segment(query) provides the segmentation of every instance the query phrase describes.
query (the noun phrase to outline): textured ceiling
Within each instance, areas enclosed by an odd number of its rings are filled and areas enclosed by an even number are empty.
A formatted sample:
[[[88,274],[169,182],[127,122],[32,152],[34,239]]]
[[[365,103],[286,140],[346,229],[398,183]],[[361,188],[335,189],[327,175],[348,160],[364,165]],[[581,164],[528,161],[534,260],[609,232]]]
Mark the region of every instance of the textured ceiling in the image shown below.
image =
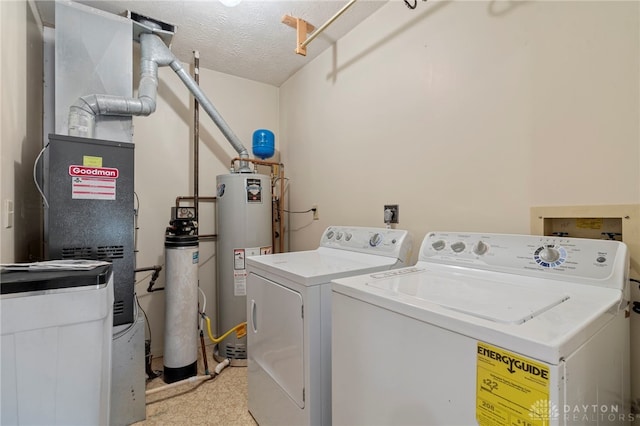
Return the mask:
[[[348,1],[336,0],[323,1],[315,0],[284,1],[270,0],[244,0],[234,7],[227,7],[218,0],[161,0],[149,1],[143,0],[127,1],[123,0],[105,1],[92,0],[77,2],[118,15],[127,10],[178,26],[172,41],[171,49],[180,60],[186,63],[193,63],[193,50],[199,51],[201,67],[273,85],[279,86],[298,70],[382,6],[388,0],[358,0],[331,25],[307,46],[307,56],[296,55],[296,30],[282,23],[282,17],[286,14],[306,20],[317,28],[323,24],[343,7]],[[45,25],[55,26],[54,2],[50,0],[40,0],[35,2]]]

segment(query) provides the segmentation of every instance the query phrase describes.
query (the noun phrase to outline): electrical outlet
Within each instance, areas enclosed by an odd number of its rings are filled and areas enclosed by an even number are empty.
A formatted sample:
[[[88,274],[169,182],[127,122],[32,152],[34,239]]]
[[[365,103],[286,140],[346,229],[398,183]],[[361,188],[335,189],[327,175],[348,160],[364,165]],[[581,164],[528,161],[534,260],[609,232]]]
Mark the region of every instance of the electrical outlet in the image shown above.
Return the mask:
[[[318,207],[315,203],[314,205],[312,205],[313,216],[313,220],[319,220],[319,216]]]
[[[391,224],[395,224],[399,223],[399,205],[384,205],[384,223]]]
[[[13,200],[8,199],[4,199],[4,226],[6,228],[11,228],[13,227],[14,219],[14,204]]]

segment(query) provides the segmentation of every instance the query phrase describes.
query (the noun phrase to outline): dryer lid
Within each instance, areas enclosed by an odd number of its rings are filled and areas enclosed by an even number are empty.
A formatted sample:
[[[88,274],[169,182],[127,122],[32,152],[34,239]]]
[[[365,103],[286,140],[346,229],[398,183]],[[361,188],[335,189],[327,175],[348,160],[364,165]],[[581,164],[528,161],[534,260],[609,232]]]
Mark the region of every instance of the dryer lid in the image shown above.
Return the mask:
[[[397,265],[398,260],[394,258],[349,251],[320,247],[316,250],[281,253],[259,256],[247,257],[247,268],[249,272],[256,272],[260,270],[288,279],[294,282],[308,286],[329,283],[332,279],[390,269]]]

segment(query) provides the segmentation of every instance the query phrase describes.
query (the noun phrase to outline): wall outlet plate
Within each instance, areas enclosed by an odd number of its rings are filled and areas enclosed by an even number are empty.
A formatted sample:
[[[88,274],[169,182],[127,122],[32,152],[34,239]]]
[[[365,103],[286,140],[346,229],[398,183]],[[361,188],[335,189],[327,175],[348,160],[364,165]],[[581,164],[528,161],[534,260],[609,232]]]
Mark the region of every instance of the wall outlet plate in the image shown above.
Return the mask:
[[[15,214],[14,205],[14,201],[9,199],[5,199],[3,209],[3,220],[4,228],[12,228],[14,223],[14,212]]]
[[[384,205],[384,223],[391,224],[395,224],[399,223],[399,205],[395,204],[396,205]]]

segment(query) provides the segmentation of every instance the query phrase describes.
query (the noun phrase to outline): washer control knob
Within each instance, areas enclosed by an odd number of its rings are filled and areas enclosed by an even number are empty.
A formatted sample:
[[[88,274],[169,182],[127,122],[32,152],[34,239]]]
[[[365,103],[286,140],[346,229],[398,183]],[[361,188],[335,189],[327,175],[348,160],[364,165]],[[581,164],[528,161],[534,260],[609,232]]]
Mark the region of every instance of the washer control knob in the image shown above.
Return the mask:
[[[352,234],[348,232],[346,232],[345,235],[345,239],[346,241],[350,241],[352,237]]]
[[[466,246],[465,246],[464,242],[459,241],[452,244],[451,243],[451,248],[455,253],[459,253],[465,250]]]
[[[382,241],[383,238],[382,237],[379,233],[374,233],[370,238],[369,242],[370,246],[375,247],[379,245]]]
[[[481,240],[480,240],[474,245],[473,249],[473,253],[480,256],[486,253],[488,249],[488,245]]]
[[[332,239],[334,235],[334,231],[333,230],[329,230],[328,232],[327,230],[326,237],[328,239]]]
[[[547,246],[542,249],[539,253],[539,257],[544,261],[548,263],[552,263],[557,261],[561,257],[559,251],[553,247]]]
[[[432,246],[434,250],[439,251],[443,250],[445,248],[446,244],[444,240],[439,240],[432,243]]]
[[[343,232],[339,231],[338,231],[336,235],[336,239],[339,240],[341,240],[343,236]]]

